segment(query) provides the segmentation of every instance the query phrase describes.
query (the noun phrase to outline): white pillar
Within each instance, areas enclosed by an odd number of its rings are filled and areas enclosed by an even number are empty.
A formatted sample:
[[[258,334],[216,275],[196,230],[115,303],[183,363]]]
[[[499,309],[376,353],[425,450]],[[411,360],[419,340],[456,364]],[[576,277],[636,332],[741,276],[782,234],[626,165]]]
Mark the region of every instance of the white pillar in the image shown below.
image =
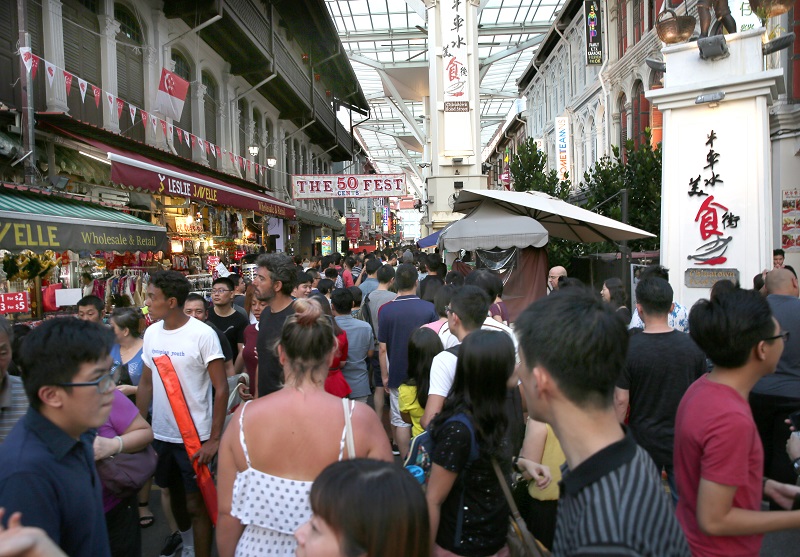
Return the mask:
[[[205,128],[203,124],[204,119],[203,100],[206,91],[206,87],[198,80],[192,83],[190,100],[192,113],[192,130],[197,130],[197,135],[204,140],[204,144],[201,149],[199,141],[193,149],[192,156],[193,160],[202,164],[208,165],[208,161],[205,146]]]
[[[104,128],[115,133],[120,132],[116,101],[118,92],[117,77],[117,67],[116,36],[120,29],[120,24],[111,15],[99,15],[101,34],[100,48],[101,52],[101,75],[103,94],[102,100]],[[113,95],[113,104],[109,104],[108,95]]]
[[[62,1],[58,0],[42,0],[42,9],[44,52],[44,58],[57,67],[52,86],[47,88],[47,111],[52,112],[68,112],[67,100],[64,75],[62,70],[65,66],[65,60],[63,34]],[[46,71],[46,67],[39,70]]]
[[[688,307],[700,298],[707,298],[714,281],[724,278],[738,278],[745,287],[756,273],[771,266],[774,235],[773,214],[775,204],[781,201],[773,197],[770,160],[769,105],[783,87],[783,70],[763,71],[762,42],[763,28],[726,36],[731,56],[716,62],[701,60],[696,42],[664,47],[662,51],[668,70],[664,87],[645,94],[663,114],[663,157],[661,243],[662,264],[670,268],[670,277],[676,300]],[[724,92],[724,98],[709,101],[708,95]]]

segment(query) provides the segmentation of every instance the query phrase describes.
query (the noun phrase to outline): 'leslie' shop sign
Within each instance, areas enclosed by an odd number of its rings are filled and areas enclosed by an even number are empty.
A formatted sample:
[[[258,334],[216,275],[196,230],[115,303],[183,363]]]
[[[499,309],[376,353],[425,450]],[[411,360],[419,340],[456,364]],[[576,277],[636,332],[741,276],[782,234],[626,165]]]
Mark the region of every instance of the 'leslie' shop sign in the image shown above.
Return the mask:
[[[126,251],[164,251],[167,247],[167,238],[163,228],[130,224],[122,226],[111,223],[106,224],[95,221],[100,226],[86,226],[84,221],[77,219],[75,223],[55,222],[52,216],[45,221],[37,221],[33,215],[26,215],[24,219],[6,218],[0,213],[0,249],[15,251],[30,249],[34,251],[49,249],[56,251],[72,250],[77,251],[83,250]]]

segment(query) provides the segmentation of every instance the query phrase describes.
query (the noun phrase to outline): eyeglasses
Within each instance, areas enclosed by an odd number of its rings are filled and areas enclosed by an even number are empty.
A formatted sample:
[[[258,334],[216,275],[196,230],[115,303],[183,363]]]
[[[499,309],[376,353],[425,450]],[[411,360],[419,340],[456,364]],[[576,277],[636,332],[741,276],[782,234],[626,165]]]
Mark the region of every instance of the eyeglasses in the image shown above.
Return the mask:
[[[791,332],[787,331],[782,331],[775,335],[761,339],[764,341],[770,341],[775,340],[781,337],[784,343],[788,342],[789,337]]]
[[[221,295],[231,291],[233,290],[227,289],[213,289],[212,292],[213,295]]]
[[[114,390],[117,384],[121,371],[121,366],[116,366],[110,370],[110,374],[103,375],[95,381],[83,382],[57,383],[56,386],[63,387],[84,387],[95,386],[100,394],[106,394]]]
[[[455,313],[455,312],[449,305],[445,307],[445,312],[448,314]]]

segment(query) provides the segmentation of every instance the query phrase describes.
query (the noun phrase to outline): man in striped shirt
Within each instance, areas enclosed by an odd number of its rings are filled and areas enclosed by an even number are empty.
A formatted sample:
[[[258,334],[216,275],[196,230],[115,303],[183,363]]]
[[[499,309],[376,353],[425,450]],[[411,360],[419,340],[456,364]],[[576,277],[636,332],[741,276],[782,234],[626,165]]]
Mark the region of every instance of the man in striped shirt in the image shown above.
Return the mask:
[[[563,468],[553,552],[553,556],[581,556],[598,555],[627,556],[656,555],[665,557],[690,555],[689,549],[653,461],[616,420],[613,402],[614,385],[625,364],[628,336],[624,323],[601,301],[584,289],[565,289],[537,301],[522,313],[515,326],[521,353],[520,377],[524,386],[531,418],[551,424],[567,459]]]
[[[12,359],[12,351],[11,344],[13,340],[13,332],[10,324],[4,317],[0,316],[0,445],[4,442],[5,438],[14,426],[26,413],[29,405],[22,381],[19,377],[8,374],[7,370]]]

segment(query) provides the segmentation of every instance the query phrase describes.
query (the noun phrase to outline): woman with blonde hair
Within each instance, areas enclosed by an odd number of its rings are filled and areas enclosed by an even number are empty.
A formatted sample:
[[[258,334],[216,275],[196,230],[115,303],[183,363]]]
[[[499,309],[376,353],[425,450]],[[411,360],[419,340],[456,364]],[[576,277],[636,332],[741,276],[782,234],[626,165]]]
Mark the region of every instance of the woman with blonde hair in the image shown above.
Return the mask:
[[[369,406],[333,396],[325,392],[324,383],[337,348],[331,321],[315,299],[299,299],[294,302],[295,313],[286,320],[276,350],[284,370],[285,382],[281,390],[245,404],[236,412],[222,439],[219,454],[217,543],[220,557],[264,555],[293,556],[297,545],[293,533],[312,516],[309,494],[313,481],[328,464],[348,458],[365,457],[391,462],[393,458],[390,445],[378,417]]]

